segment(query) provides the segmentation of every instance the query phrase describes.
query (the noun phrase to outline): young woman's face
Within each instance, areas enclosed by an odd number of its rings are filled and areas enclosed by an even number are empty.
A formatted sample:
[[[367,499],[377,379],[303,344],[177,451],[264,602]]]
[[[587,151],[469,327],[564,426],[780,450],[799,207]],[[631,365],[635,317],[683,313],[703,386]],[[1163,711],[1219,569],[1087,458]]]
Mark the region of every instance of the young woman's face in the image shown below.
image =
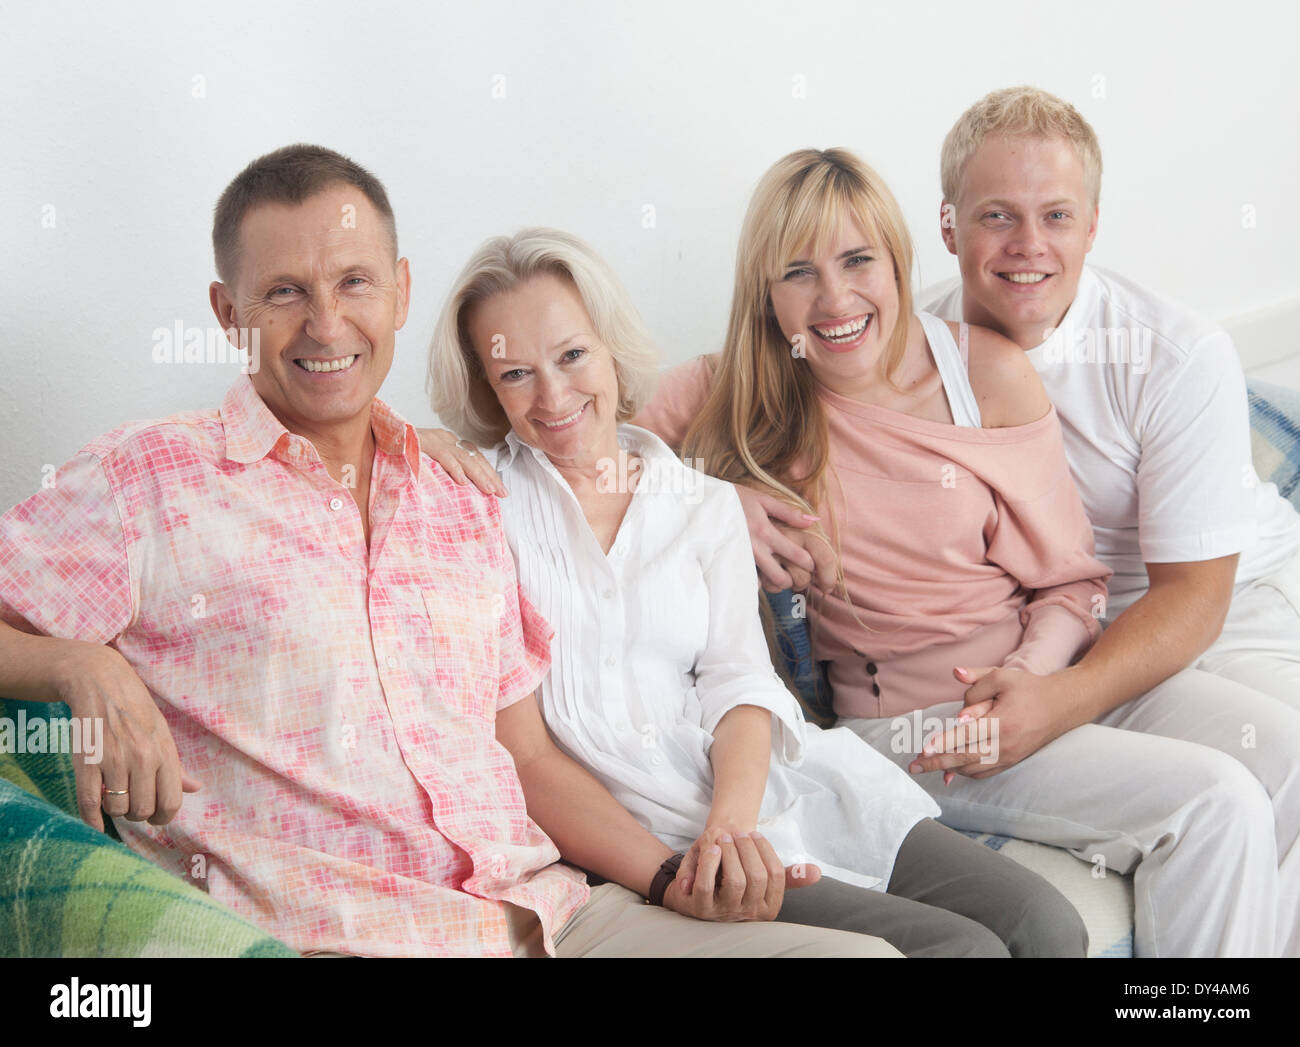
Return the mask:
[[[893,258],[883,245],[870,239],[855,219],[846,217],[822,254],[814,256],[811,244],[785,264],[784,270],[771,287],[770,300],[778,325],[791,347],[792,354],[805,356],[817,379],[832,386],[864,377],[874,371],[898,320],[899,302]]]
[[[612,356],[596,334],[582,299],[571,281],[546,273],[475,305],[466,326],[490,384],[516,435],[561,465],[590,466],[617,449],[618,380]]]

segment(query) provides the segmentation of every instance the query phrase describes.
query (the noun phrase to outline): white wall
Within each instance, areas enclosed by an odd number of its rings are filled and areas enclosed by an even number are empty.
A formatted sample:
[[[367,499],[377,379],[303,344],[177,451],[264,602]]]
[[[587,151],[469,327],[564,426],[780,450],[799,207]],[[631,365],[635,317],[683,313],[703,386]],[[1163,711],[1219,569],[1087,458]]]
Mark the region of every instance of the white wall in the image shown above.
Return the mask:
[[[263,1],[214,4],[38,3],[8,6],[0,26],[0,363],[0,510],[38,489],[43,464],[59,464],[92,437],[124,420],[217,404],[233,376],[231,367],[153,365],[151,332],[158,327],[209,325],[210,210],[224,185],[253,157],[292,141],[316,141],[351,155],[387,182],[415,279],[414,307],[383,395],[417,424],[433,419],[423,399],[423,352],[447,283],[480,240],[534,222],[563,226],[593,241],[622,275],[671,362],[716,348],[726,320],[735,237],[748,194],[765,168],[793,147],[847,145],[876,165],[901,199],[918,243],[920,278],[925,284],[956,273],[937,236],[938,152],[942,136],[966,105],[991,88],[1029,81],[1073,101],[1096,126],[1105,152],[1101,231],[1093,257],[1221,318],[1271,307],[1300,295],[1300,221],[1290,198],[1299,169],[1300,9],[1292,3],[961,3],[737,2],[362,4],[325,1],[287,5]],[[491,97],[495,75],[505,76],[505,99]],[[655,207],[655,227],[643,227],[644,205]],[[1244,206],[1255,208],[1255,227],[1243,228]],[[805,77],[806,97],[796,97],[794,76]]]

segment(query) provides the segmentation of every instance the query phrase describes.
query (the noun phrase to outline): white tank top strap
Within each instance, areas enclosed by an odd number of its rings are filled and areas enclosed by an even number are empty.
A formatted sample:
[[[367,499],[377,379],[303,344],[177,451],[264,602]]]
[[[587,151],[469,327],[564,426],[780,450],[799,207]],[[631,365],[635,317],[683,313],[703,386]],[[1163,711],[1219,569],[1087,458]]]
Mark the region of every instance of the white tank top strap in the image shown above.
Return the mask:
[[[981,414],[968,375],[969,347],[969,332],[967,324],[963,323],[959,327],[960,345],[954,339],[948,324],[940,318],[925,312],[918,312],[932,355],[941,378],[955,426],[982,428]]]

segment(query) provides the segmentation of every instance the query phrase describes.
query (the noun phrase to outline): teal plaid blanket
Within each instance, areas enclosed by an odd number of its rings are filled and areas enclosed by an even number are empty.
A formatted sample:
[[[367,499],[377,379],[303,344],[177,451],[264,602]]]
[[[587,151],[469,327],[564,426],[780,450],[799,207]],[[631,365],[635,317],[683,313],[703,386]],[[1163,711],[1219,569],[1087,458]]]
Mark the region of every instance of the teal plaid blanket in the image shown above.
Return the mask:
[[[156,866],[81,821],[77,814],[74,777],[70,757],[65,754],[0,753],[0,955],[19,957],[217,956],[222,957],[295,956],[295,951],[239,917],[190,884]],[[27,718],[67,716],[66,706],[0,700],[0,715],[16,721],[21,709]]]

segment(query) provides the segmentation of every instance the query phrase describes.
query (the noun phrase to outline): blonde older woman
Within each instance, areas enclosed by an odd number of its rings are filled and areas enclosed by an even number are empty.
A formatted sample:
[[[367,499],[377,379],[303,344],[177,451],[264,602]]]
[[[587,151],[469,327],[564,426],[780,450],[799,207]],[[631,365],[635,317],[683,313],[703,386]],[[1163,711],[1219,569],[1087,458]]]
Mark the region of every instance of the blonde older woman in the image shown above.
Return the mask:
[[[909,955],[1082,955],[1085,937],[1077,914],[1047,882],[933,821],[938,807],[903,772],[847,730],[822,731],[805,723],[795,701],[773,672],[759,622],[755,570],[741,505],[733,486],[689,470],[654,434],[625,423],[644,405],[653,384],[655,355],[642,325],[613,274],[587,245],[559,231],[536,229],[485,243],[458,278],[441,315],[429,354],[430,393],[437,414],[463,436],[492,449],[485,454],[512,493],[499,504],[522,586],[554,628],[551,671],[540,690],[544,721],[561,748],[591,772],[647,832],[677,853],[676,882],[687,895],[728,889],[762,893],[776,869],[753,859],[752,843],[768,842],[793,881],[812,866],[826,874],[782,899],[777,920],[878,935]],[[598,874],[605,855],[578,812],[558,803],[535,815],[566,856]],[[452,463],[447,444],[428,443]]]

